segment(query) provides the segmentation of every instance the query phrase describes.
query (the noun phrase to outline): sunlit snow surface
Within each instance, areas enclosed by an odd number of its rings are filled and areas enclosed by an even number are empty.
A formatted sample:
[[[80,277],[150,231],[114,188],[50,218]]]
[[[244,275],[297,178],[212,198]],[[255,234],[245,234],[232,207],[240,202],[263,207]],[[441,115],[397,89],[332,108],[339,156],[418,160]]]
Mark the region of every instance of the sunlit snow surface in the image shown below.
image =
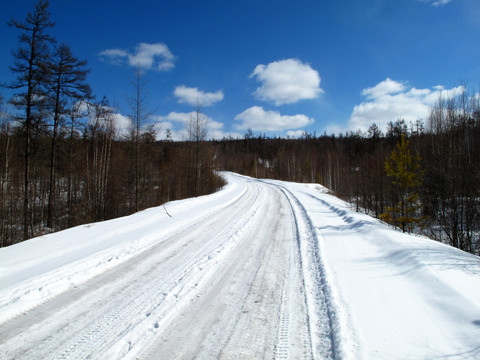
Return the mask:
[[[403,234],[368,216],[353,212],[347,204],[331,195],[320,185],[254,179],[230,173],[222,173],[228,183],[223,190],[212,195],[168,203],[163,207],[152,208],[124,218],[81,226],[0,249],[0,359],[7,359],[104,359],[213,358],[418,359],[480,359],[480,258],[430,240]]]

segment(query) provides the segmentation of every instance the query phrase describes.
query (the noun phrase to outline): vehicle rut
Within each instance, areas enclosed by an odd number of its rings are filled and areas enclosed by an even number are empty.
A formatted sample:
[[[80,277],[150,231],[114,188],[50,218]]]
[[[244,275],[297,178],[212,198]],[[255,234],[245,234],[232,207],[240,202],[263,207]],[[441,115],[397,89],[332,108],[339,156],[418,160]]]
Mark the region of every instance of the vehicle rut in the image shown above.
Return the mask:
[[[279,185],[275,185],[283,192],[288,199],[294,215],[296,226],[298,247],[300,251],[300,258],[302,273],[307,295],[306,299],[307,305],[307,313],[311,335],[313,352],[314,358],[323,359],[341,359],[340,340],[336,335],[338,333],[337,308],[333,298],[319,244],[319,239],[315,228],[306,210],[296,196],[289,190],[283,186]],[[307,268],[304,264],[312,264]]]
[[[252,216],[256,215],[257,199],[259,188],[243,200],[231,205],[223,218],[229,226],[222,226],[218,219],[210,218],[203,224],[218,234],[212,239],[202,237],[203,228],[198,228],[194,225],[189,228],[189,232],[184,231],[162,242],[177,244],[172,249],[160,247],[163,251],[161,259],[155,259],[154,252],[144,253],[113,269],[116,274],[123,269],[140,267],[145,276],[141,279],[131,278],[130,282],[123,280],[117,287],[113,280],[118,277],[109,272],[103,275],[109,280],[104,284],[98,277],[82,286],[85,290],[81,299],[81,305],[77,305],[77,301],[71,301],[66,308],[59,311],[55,316],[65,316],[65,323],[61,328],[51,329],[58,336],[48,336],[42,339],[27,339],[25,348],[16,350],[15,354],[23,359],[36,358],[65,359],[104,358],[100,355],[116,345],[116,340],[135,326],[143,326],[150,330],[160,327],[161,319],[166,322],[170,317],[169,312],[176,311],[181,298],[192,297],[204,278],[210,276],[218,259],[235,246],[235,239]],[[77,318],[92,319],[88,325],[78,329],[75,324]],[[37,326],[48,325],[50,320],[43,314],[43,321]],[[183,288],[184,282],[195,284],[194,288]],[[93,299],[100,298],[100,302],[89,302],[89,296]],[[88,291],[90,283],[94,283],[93,288]],[[121,351],[129,347],[127,339],[125,347]],[[156,317],[151,316],[153,312],[157,312]],[[148,308],[149,304],[154,304],[153,308]],[[191,246],[195,246],[196,250],[192,251]],[[62,297],[69,297],[67,292]]]

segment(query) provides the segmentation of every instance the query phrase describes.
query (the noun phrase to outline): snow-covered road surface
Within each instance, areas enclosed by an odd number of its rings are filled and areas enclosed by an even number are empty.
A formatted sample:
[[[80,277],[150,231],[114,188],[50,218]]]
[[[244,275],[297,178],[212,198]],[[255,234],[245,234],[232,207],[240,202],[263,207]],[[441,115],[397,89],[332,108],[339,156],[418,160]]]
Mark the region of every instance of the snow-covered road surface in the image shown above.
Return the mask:
[[[350,211],[347,204],[330,195],[320,186],[253,179],[229,173],[223,173],[229,184],[221,191],[213,195],[169,203],[125,218],[83,226],[31,240],[0,250],[0,359],[349,359],[480,359],[480,258],[432,241],[397,233],[373,218]]]

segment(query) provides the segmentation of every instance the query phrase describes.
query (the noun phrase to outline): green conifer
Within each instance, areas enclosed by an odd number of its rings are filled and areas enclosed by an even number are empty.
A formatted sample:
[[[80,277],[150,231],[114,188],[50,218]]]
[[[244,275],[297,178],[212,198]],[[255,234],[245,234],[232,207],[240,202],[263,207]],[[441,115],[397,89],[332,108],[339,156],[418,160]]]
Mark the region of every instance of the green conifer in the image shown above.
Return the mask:
[[[423,181],[424,170],[421,169],[420,162],[421,159],[419,154],[412,156],[409,146],[409,141],[402,135],[401,140],[397,143],[395,148],[385,162],[385,169],[387,176],[393,178],[392,183],[395,187],[399,200],[393,207],[387,207],[386,212],[380,215],[381,219],[393,225],[400,227],[403,232],[412,231],[415,226],[421,226],[425,219],[418,213],[421,206],[419,200],[419,196],[415,189],[419,187]]]

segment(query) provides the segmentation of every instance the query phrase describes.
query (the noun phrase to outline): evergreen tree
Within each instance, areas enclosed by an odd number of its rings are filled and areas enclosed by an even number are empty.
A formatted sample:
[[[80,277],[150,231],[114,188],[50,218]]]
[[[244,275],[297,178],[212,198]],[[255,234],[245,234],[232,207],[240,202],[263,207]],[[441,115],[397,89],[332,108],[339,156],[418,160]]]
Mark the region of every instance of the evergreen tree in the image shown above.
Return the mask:
[[[419,213],[420,205],[419,200],[419,196],[415,189],[421,185],[423,181],[424,170],[421,169],[420,162],[420,155],[413,157],[409,148],[409,142],[402,133],[400,142],[397,142],[396,147],[385,161],[385,169],[387,176],[393,178],[392,183],[393,184],[398,202],[391,207],[387,207],[386,211],[379,217],[385,221],[401,228],[403,232],[410,231],[417,225],[421,225],[424,219]]]

